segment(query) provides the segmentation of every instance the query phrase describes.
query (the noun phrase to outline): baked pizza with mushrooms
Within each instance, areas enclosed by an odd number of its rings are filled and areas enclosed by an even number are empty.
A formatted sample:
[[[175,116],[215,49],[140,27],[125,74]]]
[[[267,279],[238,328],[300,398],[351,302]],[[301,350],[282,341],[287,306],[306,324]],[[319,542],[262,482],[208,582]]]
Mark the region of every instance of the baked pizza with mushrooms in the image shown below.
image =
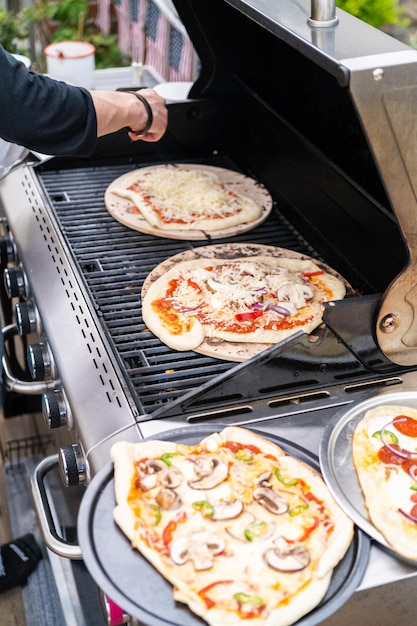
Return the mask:
[[[321,477],[309,466],[284,452],[280,447],[254,432],[238,427],[226,427],[220,432],[207,436],[199,444],[191,445],[156,440],[137,443],[117,442],[112,448],[116,505],[114,512],[115,521],[137,550],[172,584],[174,597],[213,626],[236,625],[248,620],[250,624],[282,626],[292,624],[319,604],[329,586],[333,569],[346,553],[353,536],[353,524],[334,501]]]
[[[417,560],[417,410],[411,407],[396,405],[382,405],[370,409],[356,426],[352,442],[352,452],[354,465],[362,491],[370,521],[381,533],[390,547],[400,555],[411,560]]]

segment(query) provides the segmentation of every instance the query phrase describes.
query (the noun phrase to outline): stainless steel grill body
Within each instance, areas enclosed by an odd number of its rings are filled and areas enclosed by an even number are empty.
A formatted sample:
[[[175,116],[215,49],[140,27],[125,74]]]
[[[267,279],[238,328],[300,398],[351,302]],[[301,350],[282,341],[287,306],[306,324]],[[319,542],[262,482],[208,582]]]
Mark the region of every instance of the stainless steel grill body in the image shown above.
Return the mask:
[[[213,0],[209,3],[176,0],[177,8],[201,59],[201,73],[188,101],[169,105],[169,129],[163,140],[156,145],[129,144],[124,131],[101,140],[93,157],[84,161],[63,159],[24,164],[0,182],[0,208],[19,256],[5,265],[23,267],[29,292],[19,298],[35,303],[41,330],[27,341],[47,343],[58,375],[36,383],[36,393],[62,389],[66,403],[66,426],[56,429],[68,442],[81,445],[87,483],[109,459],[110,446],[119,439],[136,441],[185,424],[252,424],[266,432],[277,433],[317,453],[324,427],[338,409],[378,390],[415,388],[416,372],[413,338],[401,346],[402,328],[396,340],[387,346],[378,317],[394,312],[407,321],[410,311],[393,310],[389,287],[413,257],[415,219],[415,71],[417,53],[338,10],[338,25],[318,28],[309,24],[310,1]],[[113,179],[137,167],[164,162],[203,163],[242,171],[263,183],[273,196],[274,209],[266,222],[253,231],[223,242],[238,241],[287,247],[325,261],[349,280],[355,295],[326,313],[326,324],[316,334],[314,342],[303,336],[283,346],[279,353],[238,365],[190,353],[175,353],[148,333],[141,318],[140,292],[144,279],[159,262],[184,250],[211,243],[209,236],[200,242],[157,238],[132,231],[113,220],[105,209],[104,192]],[[390,570],[397,577],[410,572],[377,551],[368,578],[378,580],[379,572]],[[407,283],[397,302],[414,310],[414,294]],[[29,392],[34,389],[6,375],[6,388]],[[405,358],[392,359],[392,346]]]

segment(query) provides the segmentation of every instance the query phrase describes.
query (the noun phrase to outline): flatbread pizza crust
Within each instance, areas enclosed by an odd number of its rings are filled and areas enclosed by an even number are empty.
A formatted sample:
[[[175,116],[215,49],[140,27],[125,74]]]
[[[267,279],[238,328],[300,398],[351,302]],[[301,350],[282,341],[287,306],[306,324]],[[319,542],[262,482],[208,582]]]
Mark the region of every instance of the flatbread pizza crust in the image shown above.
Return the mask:
[[[400,555],[411,560],[417,560],[417,518],[413,521],[407,517],[411,512],[417,500],[417,473],[412,477],[414,470],[413,465],[417,471],[417,410],[410,407],[398,405],[381,405],[369,410],[358,424],[353,435],[352,446],[352,455],[354,465],[362,492],[366,509],[371,522],[382,535],[392,549]],[[416,436],[409,437],[398,431],[392,421],[399,416],[406,416],[415,422]],[[403,454],[399,456],[395,453],[395,449],[412,452],[411,456]],[[380,432],[384,432],[382,440]]]
[[[329,587],[333,569],[346,553],[353,536],[353,524],[335,503],[321,477],[305,463],[287,455],[280,447],[257,434],[239,427],[228,427],[209,436],[195,446],[155,440],[137,444],[117,442],[110,451],[114,462],[116,507],[114,511],[115,521],[131,542],[173,586],[174,599],[184,603],[211,626],[237,625],[248,620],[256,626],[289,626],[318,605]],[[151,514],[159,487],[148,489],[149,475],[140,473],[148,460],[170,459],[168,471],[180,472],[182,478],[175,488],[181,502],[178,508],[164,510],[157,524]],[[179,564],[174,561],[178,557],[176,544],[187,541],[202,531],[223,542],[221,550],[207,567],[199,569],[192,556]],[[309,564],[296,571],[276,571],[265,562],[266,552],[276,544],[284,543],[286,548],[301,544],[309,553]],[[291,513],[273,514],[256,500],[253,491],[260,479],[267,491],[272,485],[291,501]],[[228,466],[228,476],[217,485],[203,488],[196,483],[195,467],[217,458],[217,469],[224,461]],[[242,510],[233,518],[216,517],[219,506],[235,506],[237,499],[242,503]],[[266,477],[265,470],[277,468],[281,482]],[[305,501],[299,501],[295,495],[296,485],[303,489]],[[211,517],[203,513],[206,507],[212,507],[215,514]],[[160,539],[169,536],[169,544]],[[248,528],[255,534],[248,536]]]
[[[105,193],[105,205],[110,214],[118,221],[128,227],[141,232],[167,238],[195,240],[223,238],[245,232],[258,226],[268,217],[273,205],[272,198],[263,185],[242,173],[215,166],[191,164],[163,164],[138,169],[121,176],[111,183]],[[142,180],[143,186],[141,192],[139,184]],[[146,178],[150,191],[146,190]],[[220,207],[216,215],[215,206]],[[162,213],[156,209],[162,208]]]
[[[142,315],[146,325],[164,343],[175,350],[193,350],[206,355],[229,360],[243,361],[273,344],[285,339],[301,329],[308,334],[321,323],[323,311],[322,301],[335,300],[345,297],[347,285],[336,272],[328,271],[309,257],[294,252],[268,246],[226,244],[224,251],[220,245],[203,247],[172,257],[156,267],[145,281],[142,290]],[[256,322],[252,331],[238,328],[233,323],[233,308],[239,313],[248,311],[251,316],[250,307],[262,308],[263,295],[262,276],[256,277],[258,271],[271,275],[267,280],[278,280],[270,293],[287,281],[292,289],[303,290],[302,285],[308,280],[301,277],[302,272],[312,276],[309,288],[313,289],[312,296],[298,305],[298,310],[291,309],[297,315],[284,318],[275,315],[269,327]],[[181,276],[183,283],[190,280],[204,290],[204,300],[190,288],[184,296],[179,308],[187,320],[180,333],[171,324],[171,317],[167,325],[154,306],[168,292],[170,284]],[[238,263],[241,269],[234,280],[226,273]],[[251,286],[239,288],[245,281],[245,275],[255,274]],[[207,311],[214,317],[214,322],[203,323],[201,315]],[[216,268],[210,276],[206,280],[207,268]],[[280,302],[275,299],[275,303],[284,307],[289,306],[286,301]],[[222,276],[218,284],[215,274],[220,272]],[[210,303],[210,309],[200,307]],[[233,253],[241,251],[241,258]],[[275,276],[282,271],[282,277]],[[210,296],[217,290],[214,298]],[[194,305],[192,299],[196,295]]]

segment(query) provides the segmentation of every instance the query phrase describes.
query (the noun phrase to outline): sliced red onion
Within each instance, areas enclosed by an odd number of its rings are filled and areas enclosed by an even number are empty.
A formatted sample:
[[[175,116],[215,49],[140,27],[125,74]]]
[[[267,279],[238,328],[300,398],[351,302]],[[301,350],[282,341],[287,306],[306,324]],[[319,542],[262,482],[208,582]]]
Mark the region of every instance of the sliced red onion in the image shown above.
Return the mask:
[[[272,304],[268,304],[266,307],[267,310],[271,310],[284,316],[288,316],[290,315],[290,311],[286,308],[279,305]]]
[[[400,513],[407,519],[411,522],[415,524],[417,524],[417,518],[406,512],[403,509],[399,508],[398,511]]]
[[[395,427],[394,421],[389,421],[381,430],[381,439],[384,445],[394,454],[399,457],[404,459],[413,458],[417,458],[417,451],[410,451],[405,449],[401,447],[395,448],[394,446],[399,444],[393,444],[388,441],[385,435],[385,431],[388,427],[392,425]]]
[[[251,303],[251,308],[255,310],[262,310],[262,312],[265,308],[263,304],[256,302],[252,304]]]
[[[200,303],[200,304],[194,307],[181,307],[179,310],[179,312],[184,313],[193,312],[199,309],[203,306],[203,303]]]

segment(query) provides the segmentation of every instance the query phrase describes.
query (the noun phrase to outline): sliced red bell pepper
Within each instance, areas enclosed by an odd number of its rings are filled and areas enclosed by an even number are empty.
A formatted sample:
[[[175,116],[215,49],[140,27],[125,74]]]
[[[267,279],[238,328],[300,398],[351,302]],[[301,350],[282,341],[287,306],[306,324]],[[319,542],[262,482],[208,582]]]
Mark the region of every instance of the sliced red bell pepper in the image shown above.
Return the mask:
[[[303,276],[307,277],[311,277],[318,276],[324,274],[324,270],[317,270],[315,271],[304,271],[302,272]]]
[[[235,319],[238,321],[252,321],[264,314],[263,313],[263,311],[255,310],[251,311],[240,313],[235,314]]]

